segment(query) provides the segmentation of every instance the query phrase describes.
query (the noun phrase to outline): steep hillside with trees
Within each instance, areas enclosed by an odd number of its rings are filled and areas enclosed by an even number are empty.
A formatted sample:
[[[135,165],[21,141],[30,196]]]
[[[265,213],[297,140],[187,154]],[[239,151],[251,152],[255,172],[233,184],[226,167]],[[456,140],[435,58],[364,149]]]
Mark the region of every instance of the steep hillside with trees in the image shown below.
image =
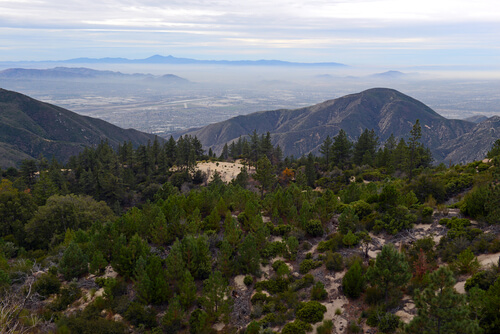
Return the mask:
[[[500,140],[488,151],[488,159],[464,165],[430,167],[429,151],[421,142],[420,121],[413,122],[407,138],[377,150],[378,136],[366,129],[354,143],[343,132],[323,142],[320,157],[283,158],[268,136],[255,134],[251,143],[240,142],[246,153],[244,162],[255,166],[255,173],[246,168],[228,185],[216,176],[210,182],[194,166],[201,159],[227,164],[239,149],[227,147],[227,158],[205,155],[198,138],[189,136],[135,147],[125,142],[115,151],[107,141],[86,149],[63,166],[55,160],[24,160],[20,169],[0,170],[0,328],[6,333],[284,333],[359,333],[365,331],[412,333],[498,333],[500,329],[499,301],[500,211],[498,177],[500,170]]]
[[[101,120],[79,115],[70,111],[56,106],[41,102],[24,95],[11,91],[0,89],[0,154],[0,167],[18,166],[21,160],[28,158],[36,159],[41,155],[49,158],[53,156],[58,160],[66,162],[70,157],[82,151],[86,147],[96,147],[102,140],[106,140],[115,148],[121,143],[130,141],[135,146],[154,140],[155,136],[131,129],[125,130]]]
[[[422,103],[395,90],[384,88],[376,88],[349,95],[312,106],[293,110],[283,110],[265,111],[237,117],[201,128],[184,132],[193,136],[197,136],[205,147],[208,147],[219,153],[225,144],[236,140],[241,136],[247,136],[255,130],[259,133],[271,132],[273,145],[279,145],[285,155],[301,156],[310,153],[317,153],[321,144],[328,136],[335,137],[342,128],[350,141],[356,140],[366,129],[373,130],[380,140],[385,141],[393,134],[397,139],[403,138],[406,140],[413,124],[419,118],[422,132],[422,143],[431,149],[436,161],[440,162],[451,158],[453,162],[460,162],[465,157],[468,162],[484,157],[484,152],[479,153],[474,150],[465,150],[461,156],[449,155],[453,149],[443,146],[470,132],[474,128],[475,123],[459,120],[450,120],[443,117]],[[494,133],[490,137],[496,139],[498,135]]]

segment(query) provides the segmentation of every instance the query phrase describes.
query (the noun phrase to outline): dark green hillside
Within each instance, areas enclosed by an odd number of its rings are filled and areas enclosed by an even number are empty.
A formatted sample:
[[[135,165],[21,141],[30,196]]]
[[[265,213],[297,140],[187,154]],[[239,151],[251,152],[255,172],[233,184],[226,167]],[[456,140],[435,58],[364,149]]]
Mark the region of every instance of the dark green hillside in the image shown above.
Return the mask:
[[[0,167],[16,166],[23,159],[30,158],[37,158],[41,154],[48,158],[52,156],[61,161],[67,161],[69,157],[78,153],[85,147],[95,147],[103,140],[107,140],[112,146],[117,147],[119,143],[131,141],[134,146],[145,144],[150,140],[154,140],[154,136],[130,129],[125,130],[101,120],[79,115],[68,110],[36,100],[16,92],[0,89],[0,141],[3,153],[0,157],[1,162]]]
[[[5,333],[87,333],[91,334],[128,333],[234,334],[379,333],[438,333],[495,334],[500,332],[500,272],[498,264],[500,253],[500,139],[487,151],[488,160],[447,167],[430,165],[429,151],[420,143],[420,121],[414,122],[406,142],[389,138],[383,149],[377,151],[378,141],[373,131],[364,131],[357,142],[350,143],[344,131],[322,143],[321,157],[282,158],[279,147],[272,147],[270,135],[251,134],[249,143],[244,138],[225,148],[220,159],[204,151],[196,137],[187,136],[135,147],[129,142],[114,149],[105,141],[70,158],[66,165],[44,159],[23,161],[20,169],[0,170],[0,329]],[[232,181],[224,182],[229,173],[224,172],[237,156],[241,159]]]
[[[344,129],[351,141],[357,139],[365,129],[374,129],[380,140],[384,141],[392,134],[398,138],[405,138],[418,118],[422,126],[422,142],[432,150],[436,161],[442,161],[448,152],[436,150],[439,146],[468,132],[474,127],[473,123],[460,120],[449,120],[441,116],[424,104],[410,97],[395,90],[384,88],[375,88],[358,93],[327,101],[313,106],[292,110],[283,110],[265,111],[237,117],[201,128],[185,132],[198,137],[204,146],[213,148],[217,153],[221,151],[224,144],[251,133],[255,130],[259,133],[270,131],[274,145],[280,145],[285,155],[301,156],[310,152],[317,153],[320,145],[328,136],[333,137],[338,134],[340,129]],[[476,156],[474,151],[469,157],[469,161],[481,158]]]

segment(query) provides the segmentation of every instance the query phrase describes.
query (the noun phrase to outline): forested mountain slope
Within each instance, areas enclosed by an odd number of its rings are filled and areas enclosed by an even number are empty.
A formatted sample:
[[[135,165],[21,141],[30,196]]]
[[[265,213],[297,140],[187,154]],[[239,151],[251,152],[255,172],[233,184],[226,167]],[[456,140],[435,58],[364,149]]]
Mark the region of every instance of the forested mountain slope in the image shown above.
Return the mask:
[[[85,147],[95,147],[103,140],[107,140],[112,146],[117,147],[119,143],[131,141],[133,145],[145,144],[150,140],[154,140],[155,136],[131,129],[125,130],[104,121],[89,117],[82,116],[62,108],[36,100],[16,92],[0,89],[0,167],[6,167],[18,165],[22,159],[37,158],[42,154],[49,159],[53,156],[60,161],[67,161],[69,157],[78,153]]]
[[[313,106],[292,110],[282,110],[264,111],[237,117],[201,128],[183,132],[195,136],[197,136],[205,147],[211,147],[216,152],[220,152],[224,144],[250,134],[255,130],[260,134],[270,132],[272,137],[272,143],[281,147],[285,156],[290,155],[298,156],[305,155],[310,152],[317,153],[320,146],[327,136],[334,137],[342,128],[346,133],[351,141],[355,141],[365,129],[374,130],[382,143],[392,134],[398,138],[408,138],[412,126],[418,118],[422,127],[422,143],[431,149],[435,160],[439,162],[449,158],[470,161],[481,158],[485,153],[473,150],[462,153],[460,157],[456,154],[448,156],[451,149],[443,145],[470,132],[475,127],[474,123],[461,120],[450,120],[441,116],[424,104],[395,90],[384,88],[375,88],[358,93],[327,101]]]
[[[233,162],[205,155],[198,140],[190,136],[133,148],[129,143],[115,150],[105,141],[80,153],[63,166],[56,161],[23,161],[21,169],[0,170],[0,328],[5,332],[111,334],[117,333],[262,334],[350,333],[371,332],[398,333],[436,333],[445,328],[448,333],[493,334],[500,332],[500,272],[498,264],[500,253],[500,139],[490,149],[485,160],[462,165],[417,166],[414,153],[428,153],[418,141],[418,121],[413,126],[413,140],[383,149],[384,160],[362,152],[362,137],[373,137],[367,130],[344,160],[324,157],[281,158],[266,136],[256,137],[255,151],[241,161],[246,167],[227,184],[214,170],[212,179],[196,168],[197,162],[209,160],[218,168]]]

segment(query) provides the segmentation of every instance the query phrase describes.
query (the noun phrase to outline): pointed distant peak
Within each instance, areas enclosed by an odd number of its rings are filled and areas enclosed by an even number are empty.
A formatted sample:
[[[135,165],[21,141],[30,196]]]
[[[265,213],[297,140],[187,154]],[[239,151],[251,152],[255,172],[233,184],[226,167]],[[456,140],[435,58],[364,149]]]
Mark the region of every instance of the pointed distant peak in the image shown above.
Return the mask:
[[[166,57],[158,54],[151,56],[145,59],[148,60],[162,59],[169,58],[169,59],[174,58],[171,55],[167,56]]]
[[[395,70],[390,70],[385,72],[372,74],[371,77],[386,78],[400,78],[405,76],[406,74],[402,72]]]

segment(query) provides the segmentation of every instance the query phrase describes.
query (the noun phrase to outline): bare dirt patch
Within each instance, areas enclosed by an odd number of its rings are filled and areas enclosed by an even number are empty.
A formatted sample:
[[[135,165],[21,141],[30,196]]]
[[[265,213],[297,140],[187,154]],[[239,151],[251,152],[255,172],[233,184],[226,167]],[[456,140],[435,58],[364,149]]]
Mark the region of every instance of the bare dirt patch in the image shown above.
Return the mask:
[[[499,263],[500,253],[499,251],[499,253],[489,254],[483,254],[478,256],[477,258],[481,265],[481,266],[486,267],[491,266],[489,265],[497,264]]]
[[[218,172],[222,180],[227,183],[235,179],[237,175],[241,172],[241,168],[244,166],[239,159],[235,162],[201,162],[197,164],[196,169],[206,173],[209,181],[211,181],[215,172]],[[248,167],[248,173],[250,174],[254,172],[254,167]]]

